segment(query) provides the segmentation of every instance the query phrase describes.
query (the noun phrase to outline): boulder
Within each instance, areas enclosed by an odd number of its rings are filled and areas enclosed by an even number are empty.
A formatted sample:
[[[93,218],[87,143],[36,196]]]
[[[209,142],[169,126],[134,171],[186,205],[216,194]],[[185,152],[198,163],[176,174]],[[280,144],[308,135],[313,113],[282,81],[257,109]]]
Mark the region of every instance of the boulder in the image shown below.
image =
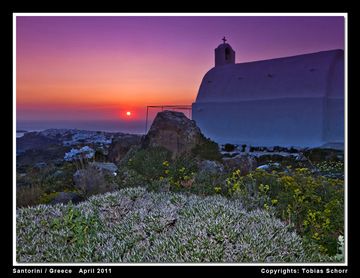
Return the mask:
[[[208,160],[202,160],[204,161],[200,161],[199,165],[198,163],[199,172],[216,173],[220,173],[224,172],[224,166],[220,163],[216,161]]]
[[[118,168],[114,163],[98,162],[95,162],[91,163],[92,166],[105,173],[107,173],[113,175],[117,172]]]
[[[52,205],[60,203],[66,204],[70,202],[70,201],[74,204],[81,202],[83,199],[80,195],[74,192],[59,192],[59,194],[49,203],[52,204]]]
[[[42,161],[40,162],[35,163],[34,167],[38,169],[45,169],[43,168],[47,167],[47,163]]]
[[[153,147],[163,147],[172,152],[173,158],[185,153],[189,153],[197,145],[203,143],[206,139],[196,125],[195,121],[188,119],[182,112],[168,111],[166,110],[157,114],[147,135],[142,139],[142,148]]]
[[[223,158],[223,163],[225,167],[226,170],[231,171],[238,169],[240,170],[241,175],[245,175],[252,171],[256,169],[257,165],[256,159],[252,156],[248,155],[236,155],[238,156],[227,158],[229,157]]]
[[[111,162],[118,163],[126,154],[130,149],[132,146],[140,144],[141,140],[141,136],[137,135],[127,135],[118,138],[114,138],[111,145],[110,146],[108,152],[108,158]]]
[[[261,165],[256,168],[257,169],[259,169],[270,172],[274,170],[282,170],[281,165],[280,163],[274,162],[275,163],[270,163]]]
[[[303,153],[304,156],[313,163],[316,163],[324,161],[341,161],[341,158],[343,158],[344,151],[343,150],[333,149],[317,148],[314,148],[306,150]]]

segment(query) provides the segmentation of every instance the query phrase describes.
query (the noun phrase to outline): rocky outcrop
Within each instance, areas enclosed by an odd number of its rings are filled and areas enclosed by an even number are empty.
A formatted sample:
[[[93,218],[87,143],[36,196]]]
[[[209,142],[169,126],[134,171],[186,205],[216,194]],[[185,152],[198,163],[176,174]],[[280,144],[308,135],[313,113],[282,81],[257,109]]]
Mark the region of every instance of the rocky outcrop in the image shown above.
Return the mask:
[[[331,149],[317,148],[311,148],[313,149],[308,149],[303,152],[304,156],[312,162],[331,161],[342,161],[344,158],[344,151],[342,150]]]
[[[172,152],[173,158],[184,153],[189,153],[196,145],[201,144],[206,140],[198,127],[196,126],[195,121],[188,119],[182,112],[168,111],[164,111],[157,114],[149,131],[142,141],[142,148],[153,147],[163,147]]]
[[[275,170],[278,171],[282,171],[287,169],[283,169],[283,168],[280,163],[274,162],[275,163],[270,163],[261,165],[256,168],[257,169],[266,171],[270,173]]]
[[[220,163],[217,161],[207,160],[203,160],[198,163],[199,172],[214,173],[220,173],[224,172],[224,166]]]
[[[96,168],[101,171],[106,172],[109,174],[115,175],[114,174],[118,169],[118,168],[114,163],[98,162],[94,162],[90,165]]]
[[[111,145],[110,145],[108,153],[108,158],[111,162],[118,163],[126,154],[130,149],[133,146],[140,144],[141,140],[141,136],[137,135],[128,135],[118,138],[114,138]]]
[[[257,165],[256,159],[252,156],[248,155],[237,155],[237,156],[229,158],[223,158],[223,162],[226,170],[231,171],[238,169],[240,170],[241,175],[245,175],[252,171],[256,169]]]

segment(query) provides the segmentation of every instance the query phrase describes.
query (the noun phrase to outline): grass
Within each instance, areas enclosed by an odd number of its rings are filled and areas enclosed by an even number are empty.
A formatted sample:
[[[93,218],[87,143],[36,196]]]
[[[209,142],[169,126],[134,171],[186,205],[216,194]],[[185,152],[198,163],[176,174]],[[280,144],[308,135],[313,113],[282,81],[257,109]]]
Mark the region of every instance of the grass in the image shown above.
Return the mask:
[[[227,262],[243,263],[248,262],[307,262],[324,260],[324,258],[308,252],[300,237],[285,224],[275,217],[270,211],[260,210],[246,211],[239,200],[229,200],[221,196],[200,197],[195,195],[166,192],[149,192],[143,188],[129,188],[114,192],[90,197],[88,201],[75,205],[41,205],[34,207],[17,209],[17,261],[34,263],[43,262],[71,262],[154,263],[173,263],[190,262],[194,263]]]

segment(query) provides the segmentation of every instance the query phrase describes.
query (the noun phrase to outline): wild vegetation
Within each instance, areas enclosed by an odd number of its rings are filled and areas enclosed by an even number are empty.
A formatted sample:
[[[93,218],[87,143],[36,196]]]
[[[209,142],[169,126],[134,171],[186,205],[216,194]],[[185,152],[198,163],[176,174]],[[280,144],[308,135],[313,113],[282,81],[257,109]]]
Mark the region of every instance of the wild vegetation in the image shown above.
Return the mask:
[[[123,161],[117,183],[121,187],[126,187],[130,185],[144,184],[150,190],[160,191],[189,192],[200,195],[212,195],[217,194],[233,199],[240,199],[247,210],[261,209],[274,211],[275,215],[289,225],[309,243],[315,243],[318,249],[322,254],[335,255],[337,251],[337,241],[339,236],[343,235],[344,223],[344,181],[340,178],[329,177],[329,173],[338,173],[343,171],[343,165],[342,161],[322,163],[318,164],[318,171],[314,171],[307,168],[298,168],[290,166],[272,168],[268,171],[257,169],[244,176],[237,170],[229,173],[221,172],[200,171],[195,162],[196,158],[183,157],[170,161],[166,150],[154,149],[152,150],[145,150],[135,154],[133,158]],[[144,169],[152,169],[151,167],[157,169],[146,174]]]
[[[39,204],[49,203],[57,194],[57,193],[62,191],[69,192],[77,191],[73,186],[73,175],[76,170],[76,166],[72,163],[65,163],[61,165],[50,165],[44,168],[30,167],[26,170],[26,175],[24,175],[17,173],[16,199],[17,203],[17,207],[24,207]]]
[[[229,171],[205,168],[200,163],[205,160],[221,166],[222,156],[216,143],[209,140],[200,146],[196,146],[192,152],[173,158],[171,152],[161,147],[142,149],[134,146],[118,164],[117,176],[107,176],[106,181],[111,187],[101,186],[90,194],[79,188],[74,188],[73,175],[76,170],[90,170],[86,156],[80,156],[81,160],[71,159],[69,153],[62,165],[28,169],[26,176],[17,175],[17,206],[23,208],[17,210],[17,259],[24,262],[299,262],[340,261],[344,260],[344,165],[341,159],[321,160],[321,154],[314,152],[306,154],[315,158],[306,164],[291,157],[276,160],[260,158],[261,163],[268,163],[265,167],[244,174],[238,169]],[[26,207],[30,205],[50,203],[60,191],[74,191],[85,197],[112,190],[116,192],[89,197],[88,201],[78,204]],[[233,146],[226,146],[227,151],[234,152]],[[80,154],[74,150],[75,157]],[[95,178],[96,172],[90,175]]]

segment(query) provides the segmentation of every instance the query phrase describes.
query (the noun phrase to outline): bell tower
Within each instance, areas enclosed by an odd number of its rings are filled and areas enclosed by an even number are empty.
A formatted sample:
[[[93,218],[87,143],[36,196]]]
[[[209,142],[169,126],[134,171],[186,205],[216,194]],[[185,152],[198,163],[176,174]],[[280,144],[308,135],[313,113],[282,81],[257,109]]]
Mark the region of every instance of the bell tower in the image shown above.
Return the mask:
[[[229,44],[225,42],[227,41],[225,37],[223,37],[223,43],[218,46],[215,50],[215,67],[224,65],[229,64],[235,64],[235,52]]]

